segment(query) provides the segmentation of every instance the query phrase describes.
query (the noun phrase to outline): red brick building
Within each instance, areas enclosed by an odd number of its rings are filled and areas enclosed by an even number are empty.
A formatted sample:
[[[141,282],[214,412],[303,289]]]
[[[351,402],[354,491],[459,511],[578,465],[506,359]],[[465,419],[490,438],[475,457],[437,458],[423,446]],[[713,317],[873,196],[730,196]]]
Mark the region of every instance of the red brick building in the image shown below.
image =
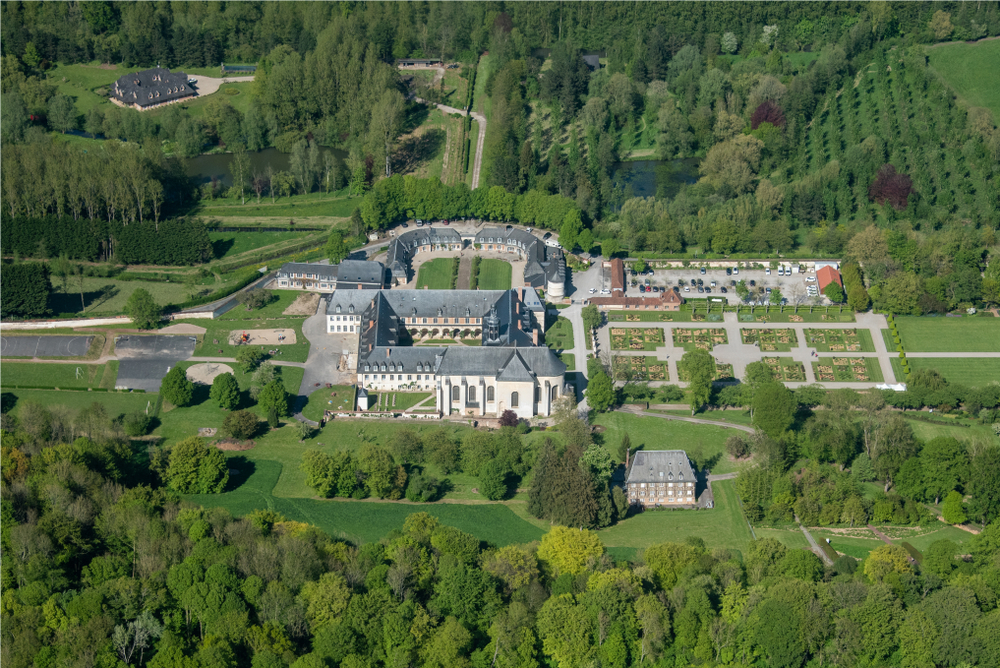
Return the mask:
[[[585,305],[592,304],[596,305],[599,309],[608,310],[662,311],[678,311],[684,300],[680,295],[670,290],[648,297],[626,297],[623,293],[619,296],[614,295],[614,289],[611,297],[593,297],[585,301]]]

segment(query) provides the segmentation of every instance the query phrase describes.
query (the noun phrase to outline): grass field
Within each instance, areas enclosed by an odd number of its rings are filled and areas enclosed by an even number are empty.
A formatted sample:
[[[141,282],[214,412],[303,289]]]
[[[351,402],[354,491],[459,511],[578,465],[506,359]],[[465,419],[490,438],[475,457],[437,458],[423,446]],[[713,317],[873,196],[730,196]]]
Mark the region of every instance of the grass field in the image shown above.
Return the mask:
[[[618,446],[624,433],[629,433],[633,450],[640,448],[649,449],[662,449],[674,447],[685,450],[696,466],[709,467],[712,473],[720,474],[736,471],[736,463],[725,454],[724,442],[734,432],[726,428],[650,417],[642,417],[616,411],[599,415],[595,420],[595,424],[605,427],[604,433],[600,435],[605,448],[616,457]]]
[[[446,290],[451,289],[453,276],[457,272],[458,258],[437,258],[424,263],[419,267],[416,288],[421,289],[425,288]]]
[[[993,40],[972,44],[957,43],[940,45],[927,49],[930,64],[969,106],[976,106],[988,108],[993,112],[994,122],[1000,122],[1000,86],[996,85],[995,75],[1000,69],[1000,41]]]
[[[134,291],[141,288],[147,290],[158,304],[163,305],[182,303],[188,299],[188,288],[180,282],[121,281],[113,278],[83,277],[83,300],[85,307],[81,309],[80,281],[72,278],[64,289],[59,278],[54,279],[49,301],[49,307],[55,314],[64,315],[84,314],[89,315],[116,315],[122,313],[126,302]]]
[[[0,383],[3,387],[34,386],[57,387],[61,389],[75,389],[100,388],[113,389],[117,373],[117,361],[112,368],[107,364],[56,364],[3,362]]]
[[[554,350],[572,350],[574,347],[574,338],[572,325],[570,321],[563,317],[558,317],[545,333],[545,342],[547,347]]]
[[[512,266],[507,262],[496,259],[487,259],[483,258],[480,264],[479,271],[479,288],[483,290],[507,290],[511,288],[512,282]]]
[[[607,547],[619,547],[644,548],[663,542],[681,542],[689,536],[702,538],[708,548],[733,548],[745,551],[752,536],[738,505],[731,480],[712,483],[716,507],[709,510],[678,510],[646,511],[597,533]]]
[[[315,390],[309,395],[307,405],[301,409],[302,415],[308,419],[318,422],[322,419],[324,410],[353,410],[354,386],[335,386],[331,388],[320,388]],[[335,391],[336,397],[332,396]]]
[[[10,390],[19,399],[12,412],[16,415],[19,405],[25,402],[37,402],[49,408],[63,406],[74,411],[87,407],[96,402],[105,406],[112,417],[131,412],[145,410],[149,404],[151,411],[157,400],[157,394],[121,392],[95,392],[64,390]]]
[[[212,243],[215,258],[219,259],[258,249],[269,245],[303,238],[307,233],[295,232],[291,233],[283,232],[209,232],[209,237]]]
[[[215,495],[187,495],[186,500],[208,507],[226,507],[233,515],[240,516],[257,509],[272,509],[283,514],[288,519],[312,524],[334,537],[360,543],[377,541],[391,531],[400,528],[408,515],[418,512],[426,512],[438,518],[442,524],[456,527],[496,546],[539,540],[543,533],[541,529],[521,519],[504,504],[431,504],[385,503],[274,497],[271,493],[282,474],[282,464],[272,461],[249,461],[241,456],[230,457],[230,467],[250,475],[230,475],[232,491]]]
[[[930,369],[937,370],[948,382],[970,387],[982,387],[994,381],[1000,381],[1000,358],[927,358],[907,357],[911,371],[919,369]]]
[[[321,221],[302,220],[303,217],[321,217],[344,218],[349,217],[355,208],[360,205],[362,198],[342,196],[347,190],[336,193],[309,193],[277,198],[274,203],[267,197],[262,198],[260,204],[248,198],[246,205],[241,204],[239,199],[219,199],[201,203],[196,211],[197,215],[220,217],[278,217],[294,219],[300,224],[312,225]],[[322,221],[325,225],[331,221]],[[267,224],[274,224],[272,220]]]
[[[897,316],[895,320],[904,349],[908,352],[1000,352],[1000,318],[964,317],[960,318]],[[896,346],[891,346],[889,350],[894,350]]]
[[[952,437],[967,442],[979,437],[991,442],[995,438],[990,425],[981,425],[970,420],[958,419],[953,420],[955,427],[947,424],[940,424],[914,419],[908,419],[907,422],[910,426],[915,436],[925,442],[940,436]],[[904,419],[913,414],[909,411],[903,413]],[[950,419],[941,417],[942,420]],[[928,413],[921,413],[922,416]]]

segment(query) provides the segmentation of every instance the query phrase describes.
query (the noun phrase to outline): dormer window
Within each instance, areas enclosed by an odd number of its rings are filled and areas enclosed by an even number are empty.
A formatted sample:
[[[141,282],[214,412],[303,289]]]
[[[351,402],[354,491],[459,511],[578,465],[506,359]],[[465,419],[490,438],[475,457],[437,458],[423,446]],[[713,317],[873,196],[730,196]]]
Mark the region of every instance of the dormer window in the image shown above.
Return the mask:
[[[349,313],[353,313],[354,311],[354,306],[353,304],[349,306]]]
[[[668,480],[673,480],[673,475],[672,473],[668,473]]]
[[[336,313],[340,313],[341,311],[341,306],[338,304],[336,307]]]

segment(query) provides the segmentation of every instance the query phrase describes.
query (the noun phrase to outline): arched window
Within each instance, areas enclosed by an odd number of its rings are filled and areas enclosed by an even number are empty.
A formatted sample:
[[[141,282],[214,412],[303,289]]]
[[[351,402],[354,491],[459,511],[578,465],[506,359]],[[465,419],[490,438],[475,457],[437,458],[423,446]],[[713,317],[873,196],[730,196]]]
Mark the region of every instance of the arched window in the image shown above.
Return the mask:
[[[471,385],[468,389],[468,402],[476,402],[476,388]]]
[[[518,392],[514,392],[511,394],[510,405],[513,408],[517,408],[519,404],[518,401],[519,401],[518,396]]]
[[[459,386],[453,386],[452,391],[452,400],[455,401],[460,401],[460,390]]]
[[[555,401],[559,396],[559,390],[558,386],[553,386],[551,389],[551,397],[552,401]]]
[[[487,395],[487,399],[485,399],[489,402],[493,402],[495,399],[494,387],[491,386],[486,389]]]

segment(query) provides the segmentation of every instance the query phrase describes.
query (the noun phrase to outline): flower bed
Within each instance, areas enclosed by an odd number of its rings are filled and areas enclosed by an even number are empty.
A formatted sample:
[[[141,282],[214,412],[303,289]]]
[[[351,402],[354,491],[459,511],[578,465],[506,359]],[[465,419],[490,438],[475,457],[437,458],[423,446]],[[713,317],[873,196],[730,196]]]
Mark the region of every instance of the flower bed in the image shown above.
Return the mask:
[[[733,367],[731,364],[723,364],[717,362],[714,380],[725,380],[734,378]],[[679,380],[687,382],[689,378],[685,372],[679,368],[678,372],[679,374]]]
[[[763,352],[787,352],[798,345],[796,332],[792,329],[757,329],[741,328],[741,336],[743,343],[752,345],[757,344]]]
[[[770,369],[776,380],[784,382],[804,382],[806,379],[803,363],[795,361],[791,358],[767,357],[762,360]]]
[[[821,361],[812,363],[816,379],[821,382],[881,382],[883,378],[877,358],[863,358],[835,357],[833,358],[825,358]]]
[[[657,361],[654,357],[634,355],[614,357],[613,368],[615,380],[629,380],[670,381],[668,362]]]
[[[806,344],[822,352],[875,352],[869,330],[851,328],[853,329],[805,329]]]
[[[612,350],[652,351],[664,345],[664,329],[656,327],[640,328],[612,327],[610,331],[611,344]]]
[[[702,329],[676,328],[673,331],[673,338],[674,346],[690,350],[700,349],[710,351],[717,345],[727,344],[728,340],[727,335],[725,330],[721,328],[706,328]]]

